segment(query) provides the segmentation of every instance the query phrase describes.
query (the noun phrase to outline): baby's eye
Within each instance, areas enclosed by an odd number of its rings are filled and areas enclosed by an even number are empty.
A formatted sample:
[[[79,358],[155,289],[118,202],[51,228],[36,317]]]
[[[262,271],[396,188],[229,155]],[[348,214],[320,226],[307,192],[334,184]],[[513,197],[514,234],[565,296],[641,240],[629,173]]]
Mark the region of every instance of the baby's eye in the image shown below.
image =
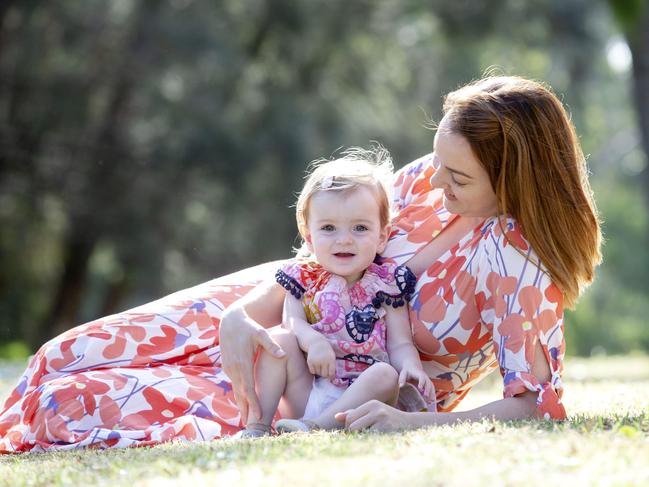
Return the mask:
[[[321,227],[321,231],[322,230],[326,232],[331,232],[335,230],[335,228],[334,226],[330,224],[326,224]]]
[[[363,232],[368,231],[368,227],[365,225],[359,224],[354,227],[354,231],[359,232]]]

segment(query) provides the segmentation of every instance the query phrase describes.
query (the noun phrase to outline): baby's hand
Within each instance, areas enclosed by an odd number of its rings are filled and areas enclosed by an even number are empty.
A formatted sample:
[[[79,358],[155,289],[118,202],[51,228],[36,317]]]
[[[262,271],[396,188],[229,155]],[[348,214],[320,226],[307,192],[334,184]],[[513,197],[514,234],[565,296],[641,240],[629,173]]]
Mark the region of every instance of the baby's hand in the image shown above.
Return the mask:
[[[406,366],[401,370],[399,378],[399,386],[403,386],[409,379],[417,382],[418,389],[423,392],[425,399],[432,401],[435,397],[435,388],[430,378],[421,368],[412,366]]]
[[[324,338],[310,345],[307,354],[307,364],[311,374],[332,379],[335,375],[335,354],[330,344]]]

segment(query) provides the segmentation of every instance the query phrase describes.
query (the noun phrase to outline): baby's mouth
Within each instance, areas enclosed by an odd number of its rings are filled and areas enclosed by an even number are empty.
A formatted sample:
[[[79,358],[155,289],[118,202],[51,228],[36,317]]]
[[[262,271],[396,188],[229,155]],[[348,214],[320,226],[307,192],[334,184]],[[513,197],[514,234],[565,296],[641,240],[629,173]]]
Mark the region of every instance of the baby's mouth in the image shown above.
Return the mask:
[[[354,256],[356,254],[343,252],[339,252],[334,254],[336,257],[343,258],[349,258]]]

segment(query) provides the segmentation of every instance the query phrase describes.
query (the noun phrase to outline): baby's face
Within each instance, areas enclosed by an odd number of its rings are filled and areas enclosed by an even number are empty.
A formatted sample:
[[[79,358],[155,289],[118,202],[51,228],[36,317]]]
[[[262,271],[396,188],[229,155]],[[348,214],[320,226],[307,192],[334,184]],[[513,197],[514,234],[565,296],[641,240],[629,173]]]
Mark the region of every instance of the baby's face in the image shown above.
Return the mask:
[[[364,185],[352,190],[339,192],[335,191],[323,191],[315,194],[310,201],[308,219],[306,242],[309,249],[325,270],[344,277],[350,285],[360,279],[377,254],[383,251],[387,242],[388,226],[381,227],[379,205],[373,190]]]

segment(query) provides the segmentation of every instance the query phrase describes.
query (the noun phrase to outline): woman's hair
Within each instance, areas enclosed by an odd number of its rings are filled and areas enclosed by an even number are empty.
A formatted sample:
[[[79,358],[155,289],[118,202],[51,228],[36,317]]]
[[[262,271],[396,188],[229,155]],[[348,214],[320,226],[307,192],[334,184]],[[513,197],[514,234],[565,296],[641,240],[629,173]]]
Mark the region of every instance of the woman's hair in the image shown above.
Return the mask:
[[[565,305],[573,309],[580,294],[594,279],[594,270],[601,260],[601,234],[597,212],[588,179],[586,163],[573,126],[561,102],[548,88],[536,82],[517,77],[499,76],[481,79],[448,94],[444,101],[444,113],[452,131],[466,138],[474,154],[487,172],[497,198],[498,213],[514,217],[522,227],[525,236],[549,273],[552,280],[563,293]]]
[[[296,208],[296,217],[298,229],[303,240],[307,233],[310,204],[314,195],[320,192],[327,191],[344,192],[353,190],[361,186],[366,186],[373,191],[379,208],[380,222],[382,228],[389,224],[391,217],[390,211],[389,186],[392,177],[393,165],[388,151],[379,145],[371,149],[353,148],[347,149],[341,153],[341,157],[331,160],[322,159],[314,161],[310,164],[305,184],[297,199]],[[309,255],[303,244],[298,251],[299,256]]]

